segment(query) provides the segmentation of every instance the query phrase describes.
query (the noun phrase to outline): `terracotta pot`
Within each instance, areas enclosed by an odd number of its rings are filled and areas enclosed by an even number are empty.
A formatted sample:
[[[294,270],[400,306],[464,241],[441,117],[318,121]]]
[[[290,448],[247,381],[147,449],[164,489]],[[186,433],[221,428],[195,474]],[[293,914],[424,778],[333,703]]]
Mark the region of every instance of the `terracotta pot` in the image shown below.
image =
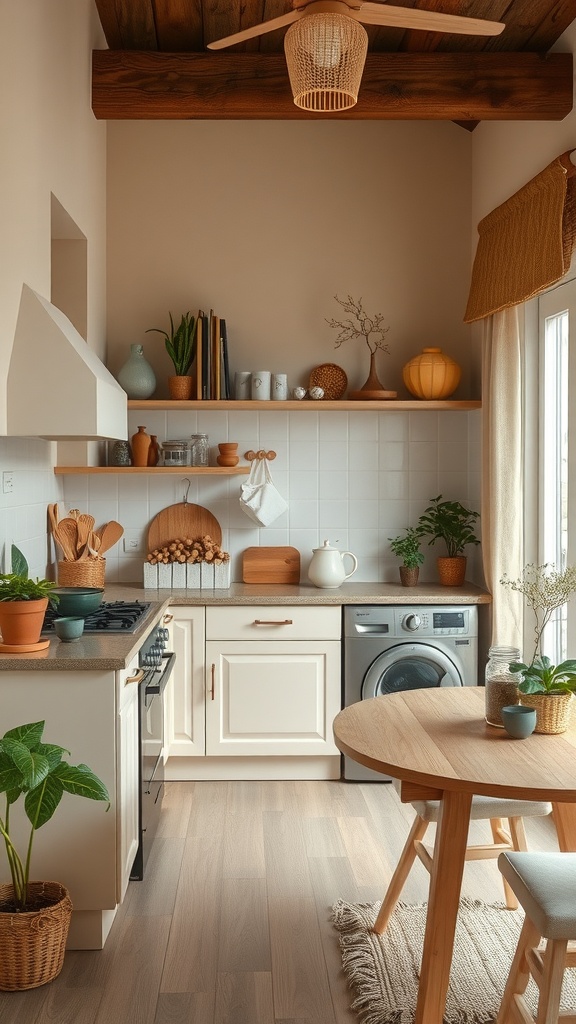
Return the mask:
[[[559,734],[568,730],[572,706],[572,693],[550,694],[543,693],[537,694],[527,694],[520,692],[520,704],[536,709],[536,721],[535,732],[543,734]]]
[[[439,400],[447,398],[455,391],[460,381],[461,371],[457,363],[450,357],[444,354],[440,348],[436,347],[423,348],[421,354],[410,360],[403,368],[403,381],[408,391],[417,398],[427,400]]]
[[[412,568],[402,565],[401,564],[399,571],[401,582],[404,587],[412,587],[417,585],[419,577],[419,567],[417,566]]]
[[[131,441],[132,457],[133,465],[137,467],[146,467],[148,464],[148,458],[151,442],[151,438],[146,432],[145,426],[138,426],[138,432],[132,436]]]
[[[193,382],[193,376],[171,376],[167,378],[170,397],[175,400],[188,400],[191,398]]]
[[[35,644],[39,642],[45,614],[48,604],[48,597],[35,600],[11,601],[0,601],[0,630],[4,644],[20,646]]]
[[[467,560],[466,556],[460,555],[452,557],[437,557],[437,564],[438,574],[440,584],[446,586],[462,586],[465,580],[466,566]]]
[[[239,458],[237,454],[238,444],[229,442],[227,443],[222,443],[218,445],[219,454],[216,460],[218,465],[222,467],[233,467],[237,465],[239,461]]]

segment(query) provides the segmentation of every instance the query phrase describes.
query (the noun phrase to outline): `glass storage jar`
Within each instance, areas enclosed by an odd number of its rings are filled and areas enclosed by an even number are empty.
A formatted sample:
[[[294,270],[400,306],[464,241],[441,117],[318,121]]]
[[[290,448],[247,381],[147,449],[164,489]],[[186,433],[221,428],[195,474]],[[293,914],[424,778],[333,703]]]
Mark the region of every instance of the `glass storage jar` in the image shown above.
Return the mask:
[[[208,435],[204,433],[190,435],[190,451],[191,455],[190,466],[200,467],[209,465],[209,450]]]
[[[509,663],[520,661],[520,650],[510,646],[492,646],[489,650],[485,674],[485,717],[488,724],[502,728],[501,707],[518,704],[519,700],[517,687],[520,677],[517,673],[510,672]]]
[[[185,441],[172,440],[162,442],[162,450],[163,464],[166,466],[183,467],[188,465],[188,443]]]

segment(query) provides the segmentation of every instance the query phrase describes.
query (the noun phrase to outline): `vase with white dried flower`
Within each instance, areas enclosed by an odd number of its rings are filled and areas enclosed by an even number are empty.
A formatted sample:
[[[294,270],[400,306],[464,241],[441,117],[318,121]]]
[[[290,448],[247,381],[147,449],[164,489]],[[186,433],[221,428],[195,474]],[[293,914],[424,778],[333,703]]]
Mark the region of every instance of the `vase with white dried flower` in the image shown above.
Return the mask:
[[[508,668],[519,676],[518,689],[521,704],[536,708],[537,716],[535,733],[562,733],[567,730],[573,701],[572,696],[576,689],[576,660],[565,660],[556,666],[541,650],[543,634],[555,611],[565,605],[576,589],[576,565],[560,571],[552,564],[546,563],[541,565],[527,564],[518,580],[510,580],[506,575],[499,581],[514,591],[522,594],[535,616],[534,647],[530,662],[512,662]]]

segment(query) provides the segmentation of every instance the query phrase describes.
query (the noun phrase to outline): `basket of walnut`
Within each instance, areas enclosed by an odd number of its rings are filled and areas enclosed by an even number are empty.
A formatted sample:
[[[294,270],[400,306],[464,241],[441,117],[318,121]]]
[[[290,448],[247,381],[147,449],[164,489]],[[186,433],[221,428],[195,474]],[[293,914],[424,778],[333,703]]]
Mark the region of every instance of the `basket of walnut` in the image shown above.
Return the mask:
[[[150,552],[144,565],[144,587],[160,589],[221,589],[230,587],[230,554],[222,550],[219,543],[206,534],[196,539],[190,538],[176,539]]]

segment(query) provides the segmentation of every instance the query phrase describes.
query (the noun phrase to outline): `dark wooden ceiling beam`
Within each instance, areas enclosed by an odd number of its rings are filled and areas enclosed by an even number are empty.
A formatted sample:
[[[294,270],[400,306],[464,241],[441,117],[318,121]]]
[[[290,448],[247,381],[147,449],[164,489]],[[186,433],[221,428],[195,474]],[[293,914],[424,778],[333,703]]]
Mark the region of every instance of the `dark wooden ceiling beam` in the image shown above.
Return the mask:
[[[561,120],[572,110],[572,54],[554,53],[543,56],[533,53],[396,53],[367,55],[358,104],[349,111],[328,115],[341,119],[432,119],[461,121],[494,120]],[[243,53],[196,54],[101,50],[93,51],[92,108],[98,119],[315,119],[328,116],[300,111],[293,103],[284,55]]]

